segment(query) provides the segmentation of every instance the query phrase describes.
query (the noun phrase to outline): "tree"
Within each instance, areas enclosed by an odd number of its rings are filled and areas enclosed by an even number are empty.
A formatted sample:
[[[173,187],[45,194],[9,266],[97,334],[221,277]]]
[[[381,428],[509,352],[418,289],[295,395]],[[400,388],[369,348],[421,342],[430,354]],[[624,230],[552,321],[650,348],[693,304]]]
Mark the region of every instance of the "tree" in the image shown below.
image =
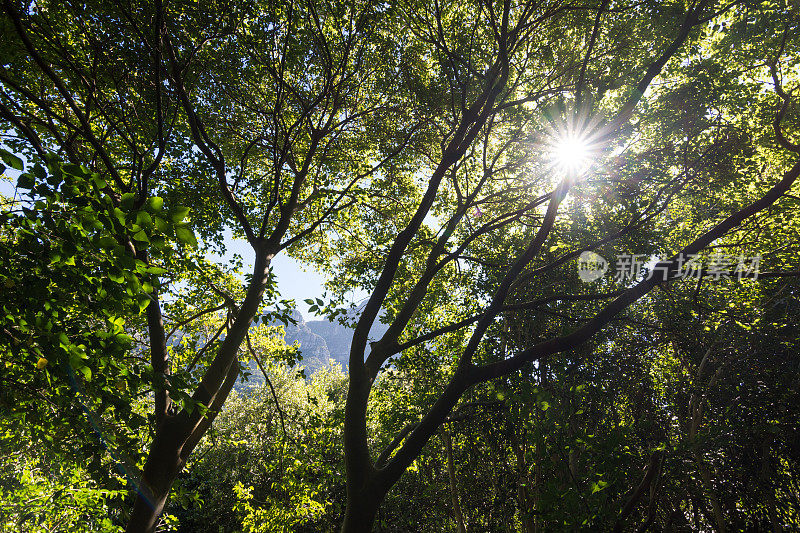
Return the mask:
[[[378,263],[369,300],[357,323],[350,360],[350,383],[345,422],[345,445],[348,473],[348,510],[342,531],[369,530],[381,501],[468,390],[477,384],[519,371],[524,365],[577,349],[629,307],[667,280],[654,275],[603,294],[574,294],[551,290],[533,301],[509,303],[512,292],[553,275],[565,275],[557,268],[580,253],[622,239],[663,212],[689,180],[672,177],[663,188],[633,195],[617,188],[621,201],[609,206],[600,240],[576,246],[548,264],[545,253],[548,243],[558,250],[559,242],[553,240],[558,210],[570,190],[581,186],[576,172],[569,172],[550,193],[532,194],[530,204],[516,210],[499,199],[493,181],[502,177],[503,192],[532,181],[537,169],[526,168],[523,175],[516,166],[526,159],[514,152],[516,138],[501,133],[512,120],[506,118],[519,98],[519,84],[527,82],[524,100],[531,105],[544,100],[550,91],[532,92],[529,87],[545,87],[554,78],[564,83],[563,92],[571,93],[575,106],[586,101],[585,73],[595,53],[601,55],[614,33],[600,34],[605,3],[588,17],[544,9],[539,19],[530,6],[507,3],[499,7],[491,3],[462,11],[462,5],[437,8],[431,13],[410,13],[408,25],[439,44],[441,69],[453,68],[453,100],[463,104],[457,108],[419,205]],[[456,347],[450,379],[418,421],[406,427],[374,461],[365,419],[372,383],[393,355],[406,354],[448,332],[471,326],[465,348]],[[567,133],[610,144],[623,138],[646,89],[670,62],[680,57],[685,44],[698,50],[711,45],[699,38],[705,25],[723,15],[735,17],[738,28],[752,22],[754,13],[745,8],[731,15],[729,5],[720,9],[702,1],[681,12],[669,11],[677,23],[666,42],[648,48],[661,50],[652,57],[633,55],[642,65],[627,65],[632,76],[644,71],[629,91],[592,103],[588,113],[579,107],[578,117],[567,116]],[[774,142],[769,158],[781,164],[781,170],[749,198],[739,198],[707,219],[703,231],[687,231],[674,243],[662,238],[666,258],[652,268],[675,277],[681,257],[695,255],[789,193],[795,183],[800,165],[787,156],[798,149],[783,135],[782,124],[789,102],[775,74],[776,58],[769,59],[780,104],[775,119],[757,126],[773,125]],[[500,356],[487,341],[502,313],[521,307],[540,307],[547,303],[595,299],[609,302],[576,324],[561,324],[512,355]],[[495,273],[488,291],[476,295],[475,302],[488,302],[475,314],[417,335],[414,331],[439,304],[434,279],[449,264],[460,258],[474,261]],[[550,70],[527,68],[532,58],[547,57],[533,48],[547,41],[545,19],[557,19],[556,28],[591,27],[588,51],[571,61],[562,58]],[[519,219],[523,237],[515,252],[502,251],[499,266],[473,250],[494,228]],[[367,333],[382,308],[388,309],[388,332],[367,348]],[[702,170],[716,174],[726,169],[725,180],[741,180],[741,168],[715,169],[712,151],[699,159]],[[449,41],[450,28],[462,26],[465,19],[471,23],[469,35],[485,35],[485,40]],[[492,206],[486,221],[476,228],[469,223],[470,216],[483,202]],[[426,232],[423,222],[433,208],[442,225],[435,237]],[[787,47],[787,30],[764,37],[781,54]],[[596,124],[588,117],[609,108],[611,118]],[[773,29],[777,11],[755,23]],[[610,82],[596,75],[601,96]],[[704,107],[691,113],[690,120],[702,120]],[[452,183],[452,197],[444,193],[446,178]],[[635,24],[627,21],[625,30],[638,35]],[[546,261],[535,269],[529,267],[537,257]],[[647,113],[640,114],[638,126],[647,124]],[[626,203],[633,203],[630,216],[622,210]],[[464,79],[476,82],[472,87],[456,83]],[[514,258],[510,263],[501,259],[504,253]],[[538,83],[526,78],[539,73]],[[581,47],[566,46],[572,54]],[[563,31],[553,38],[563,42]],[[544,214],[534,209],[546,204]],[[768,110],[774,101],[762,103]]]
[[[240,374],[239,358],[254,319],[265,314],[264,297],[275,300],[268,266],[282,250],[329,267],[338,296],[357,286],[371,291],[354,327],[344,425],[347,501],[343,532],[369,530],[383,499],[470,389],[589,345],[585,343],[679,273],[681,257],[697,254],[774,205],[783,205],[797,178],[796,115],[780,76],[789,84],[796,51],[795,23],[783,5],[719,4],[706,0],[684,4],[477,1],[452,3],[293,2],[287,5],[251,1],[229,5],[91,3],[86,9],[58,3],[22,4],[4,0],[1,115],[15,136],[7,144],[33,161],[52,151],[103,179],[108,214],[128,204],[137,211],[158,195],[169,205],[191,205],[202,249],[221,249],[226,228],[248,241],[255,253],[254,270],[243,286],[220,268],[208,275],[209,265],[169,264],[161,279],[190,283],[190,298],[176,305],[167,302],[180,285],[150,283],[145,325],[154,392],[153,431],[128,531],[153,531],[176,477],[211,426]],[[417,404],[421,415],[393,435],[369,436],[368,403],[375,382],[393,365],[435,369],[448,385],[428,388]],[[630,244],[665,258],[653,267],[668,276],[623,281],[602,292],[590,292],[563,281],[579,253]],[[520,310],[539,311],[553,305],[586,310],[580,321],[536,319],[528,344],[500,349],[509,315]],[[224,309],[225,319],[214,334],[188,346],[183,358],[168,358],[167,332]],[[676,114],[663,99],[653,106],[654,80],[690,79],[671,101],[686,106]],[[142,241],[115,228],[111,233],[147,269],[152,259]],[[714,129],[710,116],[724,122],[727,113],[746,118],[734,127]],[[696,215],[698,227],[672,223],[681,209]],[[369,332],[381,315],[389,330],[372,343]],[[774,93],[760,92],[759,75],[772,77]],[[768,163],[757,181],[746,179],[757,163]],[[175,238],[194,244],[192,233],[175,229]],[[595,195],[590,209],[566,209]]]
[[[109,212],[130,201],[138,210],[158,192],[170,201],[190,200],[195,212],[193,223],[205,241],[221,245],[223,231],[232,226],[255,250],[255,265],[240,301],[208,277],[200,266],[190,268],[188,280],[212,288],[215,301],[176,318],[175,327],[223,308],[228,310],[224,339],[219,335],[192,361],[171,361],[161,297],[170,290],[151,286],[147,308],[147,340],[154,376],[154,432],[129,524],[129,530],[153,530],[176,476],[213,421],[239,375],[238,354],[253,319],[261,316],[263,294],[272,290],[269,266],[274,254],[321,231],[331,218],[362,195],[364,181],[377,188],[383,178],[374,174],[409,145],[418,121],[400,123],[408,99],[398,98],[403,86],[395,85],[394,47],[381,23],[387,16],[387,8],[369,3],[347,5],[300,3],[286,6],[249,2],[209,14],[194,4],[147,5],[94,3],[86,8],[56,3],[30,6],[4,1],[4,46],[8,60],[3,67],[3,118],[18,137],[8,139],[9,145],[33,159],[44,159],[50,150],[103,176]],[[123,239],[133,259],[149,264],[147,248],[113,232],[111,237]],[[186,270],[174,269],[164,277],[187,280]],[[173,400],[187,386],[191,396],[178,405]],[[194,236],[184,231],[184,239],[194,245]]]

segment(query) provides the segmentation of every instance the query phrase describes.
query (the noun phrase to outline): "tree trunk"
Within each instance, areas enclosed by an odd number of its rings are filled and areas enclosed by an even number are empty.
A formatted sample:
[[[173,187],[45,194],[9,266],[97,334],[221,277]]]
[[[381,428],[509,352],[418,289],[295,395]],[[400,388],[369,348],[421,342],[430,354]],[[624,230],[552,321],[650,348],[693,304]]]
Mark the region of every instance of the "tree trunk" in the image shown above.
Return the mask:
[[[772,469],[771,464],[770,452],[773,436],[767,436],[762,443],[762,456],[760,478],[760,483],[763,494],[763,500],[767,508],[771,531],[774,533],[780,533],[782,530],[778,516],[775,489],[772,483],[770,482]]]
[[[517,497],[520,514],[520,519],[525,533],[536,533],[536,527],[534,521],[531,516],[531,509],[530,498],[527,487],[529,481],[528,468],[525,459],[525,453],[517,438],[515,429],[509,415],[506,418],[506,427],[507,433],[511,447],[516,459],[517,469]],[[533,508],[537,506],[534,503]]]
[[[126,533],[151,533],[155,531],[164,508],[173,483],[184,464],[179,454],[182,439],[180,429],[175,423],[175,419],[166,419],[157,432],[153,443],[138,487],[136,500],[126,528]]]
[[[137,497],[129,520],[126,529],[126,533],[147,533],[154,532],[158,523],[166,503],[169,490],[169,486],[158,493],[152,492],[149,496],[145,496],[141,491],[137,491]]]
[[[699,453],[695,452],[695,456],[698,466],[700,474],[700,478],[702,485],[711,505],[714,519],[712,525],[717,533],[726,533],[726,525],[723,510],[713,486],[711,472],[709,467],[703,460]]]
[[[371,533],[377,512],[377,511],[385,496],[385,492],[378,490],[372,491],[364,490],[355,495],[348,494],[346,510],[344,520],[342,526],[341,533]]]
[[[347,498],[345,516],[341,529],[341,533],[365,533],[371,531],[379,507],[388,490],[377,483],[375,477],[376,470],[373,464],[367,442],[366,421],[366,407],[370,390],[371,380],[363,363],[354,360],[352,355],[349,370],[350,380],[345,408],[344,438]]]
[[[458,528],[459,533],[467,533],[459,500],[459,496],[453,458],[452,445],[452,440],[450,432],[446,425],[442,425],[442,436],[444,443],[446,452],[448,476],[450,487],[454,518]]]
[[[162,414],[161,422],[157,424],[156,435],[150,448],[141,481],[136,481],[136,500],[126,529],[127,533],[149,533],[154,532],[167,500],[172,485],[185,464],[188,457],[208,430],[236,381],[239,373],[236,356],[262,300],[267,283],[268,270],[274,253],[263,241],[254,246],[256,253],[253,276],[238,314],[229,325],[227,335],[215,358],[206,370],[202,380],[192,397],[195,401],[208,406],[209,412],[203,415],[197,409],[193,412],[182,410],[176,415]],[[160,400],[160,409],[164,408],[167,402]]]

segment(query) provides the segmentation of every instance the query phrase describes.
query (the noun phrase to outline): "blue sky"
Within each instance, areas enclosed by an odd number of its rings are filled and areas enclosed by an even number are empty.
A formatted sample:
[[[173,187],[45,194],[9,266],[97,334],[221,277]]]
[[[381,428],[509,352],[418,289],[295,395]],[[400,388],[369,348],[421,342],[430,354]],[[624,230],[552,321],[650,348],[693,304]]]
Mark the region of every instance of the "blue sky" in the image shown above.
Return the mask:
[[[277,279],[279,291],[283,299],[295,299],[297,309],[301,312],[306,319],[314,318],[307,313],[308,305],[303,302],[304,299],[318,297],[324,292],[324,284],[325,280],[322,275],[309,265],[304,265],[283,253],[279,253],[272,261],[272,267]],[[244,272],[251,272],[253,263],[254,253],[251,247],[243,240],[229,238],[227,242],[227,253],[223,260],[230,259],[234,253],[243,256]]]
[[[321,296],[324,290],[323,286],[325,279],[314,269],[298,262],[287,255],[280,254],[273,259],[272,265],[278,281],[279,290],[283,298],[294,298],[298,309],[306,318],[310,318],[306,311],[308,306],[302,301],[307,298],[312,298]]]

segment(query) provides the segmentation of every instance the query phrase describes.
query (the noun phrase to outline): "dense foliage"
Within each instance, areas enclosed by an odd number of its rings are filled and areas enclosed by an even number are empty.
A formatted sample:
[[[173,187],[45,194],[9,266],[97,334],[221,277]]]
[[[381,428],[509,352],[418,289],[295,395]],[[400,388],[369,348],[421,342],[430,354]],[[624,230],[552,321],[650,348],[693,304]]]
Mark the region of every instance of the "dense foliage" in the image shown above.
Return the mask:
[[[800,528],[800,304],[799,139],[800,13],[787,1],[477,0],[385,3],[362,0],[86,2],[3,0],[0,21],[0,171],[0,529],[12,531],[561,531],[780,531]],[[328,296],[309,299],[309,311],[353,327],[348,367],[301,366],[303,346],[286,346],[280,324],[289,322],[295,302],[282,299],[270,264],[277,254],[288,254],[326,273]],[[231,238],[247,245],[252,257],[230,256]],[[367,295],[358,307],[345,308],[352,293]],[[587,277],[587,263],[608,267]]]

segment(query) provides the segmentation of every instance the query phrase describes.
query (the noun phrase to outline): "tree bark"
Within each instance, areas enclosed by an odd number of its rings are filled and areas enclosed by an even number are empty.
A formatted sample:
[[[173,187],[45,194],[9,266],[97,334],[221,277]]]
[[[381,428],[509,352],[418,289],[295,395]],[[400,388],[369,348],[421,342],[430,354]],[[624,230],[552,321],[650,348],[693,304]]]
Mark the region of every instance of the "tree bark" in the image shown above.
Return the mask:
[[[711,472],[708,466],[703,460],[699,452],[695,452],[695,456],[700,474],[700,479],[704,490],[708,498],[712,508],[713,516],[714,520],[712,524],[717,533],[726,533],[726,524],[723,510],[713,486]]]
[[[529,514],[532,507],[535,509],[536,505],[531,506],[529,493],[527,487],[529,482],[528,467],[525,460],[525,453],[517,438],[516,431],[512,424],[510,414],[506,418],[506,427],[510,445],[516,458],[517,470],[517,496],[520,513],[520,519],[525,533],[536,533],[536,527],[534,521]]]
[[[447,462],[447,468],[450,487],[454,518],[458,528],[459,533],[467,533],[459,500],[459,495],[453,459],[452,440],[449,429],[444,425],[441,432],[445,447]]]
[[[351,355],[349,374],[350,380],[345,408],[344,446],[345,450],[346,483],[347,499],[345,516],[341,531],[345,533],[358,533],[371,531],[378,508],[388,490],[382,490],[375,484],[375,469],[372,463],[367,443],[366,420],[366,407],[372,382],[363,362],[356,359]]]
[[[622,531],[624,521],[630,515],[646,491],[650,488],[654,478],[661,465],[663,458],[663,452],[655,452],[651,455],[649,463],[642,480],[635,490],[631,494],[621,511],[613,529],[614,533]]]
[[[172,485],[185,462],[180,455],[183,433],[175,416],[165,419],[157,432],[145,465],[142,477],[136,488],[137,494],[133,509],[126,528],[126,533],[136,533],[151,532],[155,530],[164,508]]]
[[[370,533],[372,529],[378,509],[385,496],[386,491],[379,490],[371,491],[366,488],[355,493],[348,492],[348,496],[346,510],[344,520],[342,526],[341,533]]]

